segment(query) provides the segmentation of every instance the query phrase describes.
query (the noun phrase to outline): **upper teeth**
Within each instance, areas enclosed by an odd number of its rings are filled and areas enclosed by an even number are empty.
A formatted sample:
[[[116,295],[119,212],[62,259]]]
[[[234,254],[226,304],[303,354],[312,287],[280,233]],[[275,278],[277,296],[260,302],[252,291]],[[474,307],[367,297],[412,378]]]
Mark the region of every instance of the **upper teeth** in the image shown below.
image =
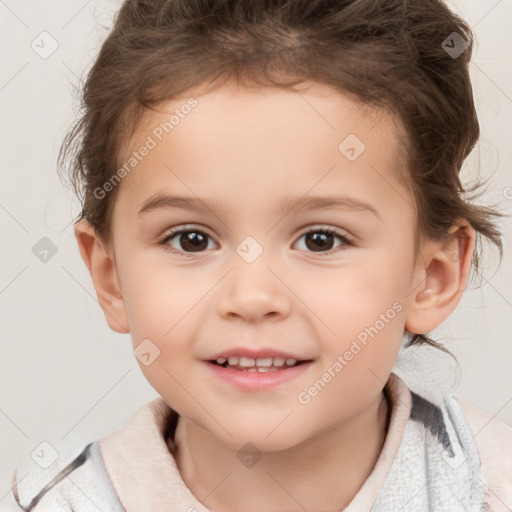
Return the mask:
[[[290,358],[277,357],[259,358],[255,358],[231,356],[232,357],[226,358],[222,357],[217,359],[216,362],[221,365],[227,361],[230,366],[253,367],[269,367],[273,366],[278,367],[285,365],[292,366],[298,361],[296,359]]]

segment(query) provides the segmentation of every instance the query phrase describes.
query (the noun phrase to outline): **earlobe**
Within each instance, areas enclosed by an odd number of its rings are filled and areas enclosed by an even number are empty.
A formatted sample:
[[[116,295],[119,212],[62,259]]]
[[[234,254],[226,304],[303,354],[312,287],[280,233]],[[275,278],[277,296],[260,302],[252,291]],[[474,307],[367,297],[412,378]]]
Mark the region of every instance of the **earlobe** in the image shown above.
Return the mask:
[[[466,285],[473,255],[475,236],[474,230],[466,220],[460,220],[454,224],[442,241],[438,242],[429,242],[424,252],[426,256],[423,263],[423,267],[419,269],[419,279],[421,284],[415,287],[411,294],[413,296],[406,318],[405,329],[412,333],[419,334],[426,334],[439,326],[452,312],[459,302]]]
[[[92,225],[87,220],[83,219],[75,223],[75,235],[79,248],[80,253],[90,273],[99,303],[105,315],[108,324],[113,331],[123,334],[130,332],[129,330],[125,306],[114,262],[111,256],[105,248]]]

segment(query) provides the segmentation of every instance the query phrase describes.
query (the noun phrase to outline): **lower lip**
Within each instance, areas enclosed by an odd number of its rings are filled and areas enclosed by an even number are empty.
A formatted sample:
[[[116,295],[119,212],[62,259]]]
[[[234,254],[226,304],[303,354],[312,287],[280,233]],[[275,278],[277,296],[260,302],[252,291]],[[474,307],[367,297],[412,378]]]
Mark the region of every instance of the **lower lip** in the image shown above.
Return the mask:
[[[294,379],[303,374],[309,368],[311,361],[305,362],[295,366],[280,370],[265,372],[252,372],[241,370],[236,370],[223,367],[206,360],[207,365],[214,373],[217,377],[234,385],[242,389],[250,391],[260,391],[269,389]]]

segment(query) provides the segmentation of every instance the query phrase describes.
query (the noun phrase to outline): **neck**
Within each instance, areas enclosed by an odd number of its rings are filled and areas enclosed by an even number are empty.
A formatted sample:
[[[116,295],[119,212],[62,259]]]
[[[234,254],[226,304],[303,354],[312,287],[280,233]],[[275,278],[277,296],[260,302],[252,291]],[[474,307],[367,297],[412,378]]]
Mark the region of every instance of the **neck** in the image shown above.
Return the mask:
[[[387,432],[389,412],[386,396],[382,392],[367,408],[349,421],[334,427],[289,449],[262,453],[263,457],[253,466],[245,468],[236,457],[237,451],[216,439],[208,432],[182,417],[178,421],[174,438],[175,444],[174,456],[183,481],[197,499],[210,509],[225,512],[264,512],[318,510],[337,512],[347,506],[370,474],[378,458]]]

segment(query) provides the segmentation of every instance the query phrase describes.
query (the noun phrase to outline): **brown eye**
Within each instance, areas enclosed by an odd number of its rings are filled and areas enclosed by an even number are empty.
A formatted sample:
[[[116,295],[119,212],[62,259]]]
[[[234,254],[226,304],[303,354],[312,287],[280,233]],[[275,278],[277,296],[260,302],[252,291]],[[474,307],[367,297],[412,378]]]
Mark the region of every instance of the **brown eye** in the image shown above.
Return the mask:
[[[321,253],[329,252],[338,247],[351,244],[348,238],[335,230],[327,229],[314,228],[305,233],[300,237],[305,239],[305,243],[304,244],[307,251]],[[342,243],[335,246],[335,240],[339,239]]]
[[[200,232],[186,232],[181,234],[179,238],[179,242],[185,250],[195,252],[206,249],[207,245],[207,236],[203,236]]]
[[[334,242],[334,238],[332,234],[323,232],[315,232],[313,233],[308,233],[305,239],[305,243],[308,248],[309,249],[314,251],[318,249],[323,250],[328,250],[332,249]]]
[[[198,230],[176,230],[167,235],[159,244],[170,250],[177,252],[183,252],[187,253],[202,252],[208,248],[208,240],[211,238],[206,234]]]

